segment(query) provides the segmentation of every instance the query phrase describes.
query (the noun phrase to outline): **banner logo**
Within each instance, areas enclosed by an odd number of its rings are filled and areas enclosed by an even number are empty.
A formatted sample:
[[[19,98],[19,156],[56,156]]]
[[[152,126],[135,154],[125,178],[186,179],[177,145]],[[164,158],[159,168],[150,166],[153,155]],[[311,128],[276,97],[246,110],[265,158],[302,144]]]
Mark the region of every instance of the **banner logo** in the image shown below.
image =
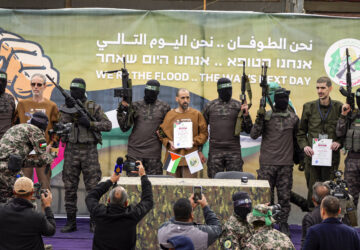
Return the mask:
[[[347,67],[346,48],[348,48],[350,57],[349,58],[350,69],[351,69],[352,86],[356,86],[360,84],[360,40],[348,38],[349,39],[343,39],[336,42],[330,46],[326,53],[324,61],[324,66],[327,74],[331,79],[335,83],[342,86],[346,86],[346,73]]]

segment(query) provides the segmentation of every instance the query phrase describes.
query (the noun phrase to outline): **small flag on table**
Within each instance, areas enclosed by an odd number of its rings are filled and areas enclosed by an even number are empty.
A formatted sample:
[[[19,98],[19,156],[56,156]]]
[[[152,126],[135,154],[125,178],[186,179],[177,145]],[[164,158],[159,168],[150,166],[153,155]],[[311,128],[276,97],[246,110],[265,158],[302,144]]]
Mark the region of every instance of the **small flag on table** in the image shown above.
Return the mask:
[[[164,165],[164,169],[169,172],[171,173],[175,173],[178,166],[180,162],[182,156],[169,151],[169,153]]]

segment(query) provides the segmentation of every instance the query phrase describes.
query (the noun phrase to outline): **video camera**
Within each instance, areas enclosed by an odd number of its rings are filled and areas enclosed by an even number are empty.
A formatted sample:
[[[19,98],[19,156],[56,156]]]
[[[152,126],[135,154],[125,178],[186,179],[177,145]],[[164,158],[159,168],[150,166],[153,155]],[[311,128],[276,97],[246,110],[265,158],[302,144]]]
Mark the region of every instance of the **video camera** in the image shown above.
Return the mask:
[[[58,123],[54,124],[53,128],[48,131],[49,136],[53,142],[53,146],[51,147],[57,148],[59,143],[59,140],[54,138],[55,137],[61,138],[64,142],[68,141],[68,138],[71,131],[72,125],[72,123]]]
[[[349,193],[346,181],[342,179],[342,171],[338,170],[336,171],[335,172],[335,180],[328,183],[330,188],[330,194],[335,197],[339,199],[349,199]]]

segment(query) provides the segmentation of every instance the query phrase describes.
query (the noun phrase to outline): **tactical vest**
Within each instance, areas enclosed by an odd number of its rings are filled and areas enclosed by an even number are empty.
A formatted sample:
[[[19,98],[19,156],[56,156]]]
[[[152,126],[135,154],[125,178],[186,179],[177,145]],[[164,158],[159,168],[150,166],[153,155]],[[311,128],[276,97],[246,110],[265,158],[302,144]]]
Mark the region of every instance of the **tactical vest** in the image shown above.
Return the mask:
[[[345,149],[350,151],[359,152],[360,152],[360,119],[358,116],[352,123],[346,134],[345,145]]]
[[[269,111],[265,113],[265,120],[268,121],[272,118],[270,117],[289,117],[290,115],[289,111],[287,110],[284,112],[274,112],[271,110],[269,110]]]
[[[101,134],[100,132],[96,132],[86,128],[86,127],[81,126],[74,122],[69,136],[69,142],[74,143],[101,143]],[[84,106],[89,113],[93,116],[94,116],[95,112],[95,104],[92,100],[87,100],[84,105]],[[94,133],[96,133],[100,134],[100,141],[99,141],[95,138]],[[75,120],[76,119],[78,118],[78,114],[77,112]]]

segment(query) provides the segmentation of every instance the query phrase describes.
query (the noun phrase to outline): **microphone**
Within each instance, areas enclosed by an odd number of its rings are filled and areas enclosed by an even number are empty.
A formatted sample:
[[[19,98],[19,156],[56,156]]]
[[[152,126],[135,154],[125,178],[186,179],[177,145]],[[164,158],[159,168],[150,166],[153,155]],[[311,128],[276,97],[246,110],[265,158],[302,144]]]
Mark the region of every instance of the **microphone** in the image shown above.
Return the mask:
[[[122,157],[118,157],[116,161],[116,164],[114,170],[115,174],[118,175],[121,173],[122,173],[123,165],[123,159]]]
[[[110,71],[105,71],[104,73],[108,74],[115,73],[119,71],[122,71],[120,70],[114,70]]]

